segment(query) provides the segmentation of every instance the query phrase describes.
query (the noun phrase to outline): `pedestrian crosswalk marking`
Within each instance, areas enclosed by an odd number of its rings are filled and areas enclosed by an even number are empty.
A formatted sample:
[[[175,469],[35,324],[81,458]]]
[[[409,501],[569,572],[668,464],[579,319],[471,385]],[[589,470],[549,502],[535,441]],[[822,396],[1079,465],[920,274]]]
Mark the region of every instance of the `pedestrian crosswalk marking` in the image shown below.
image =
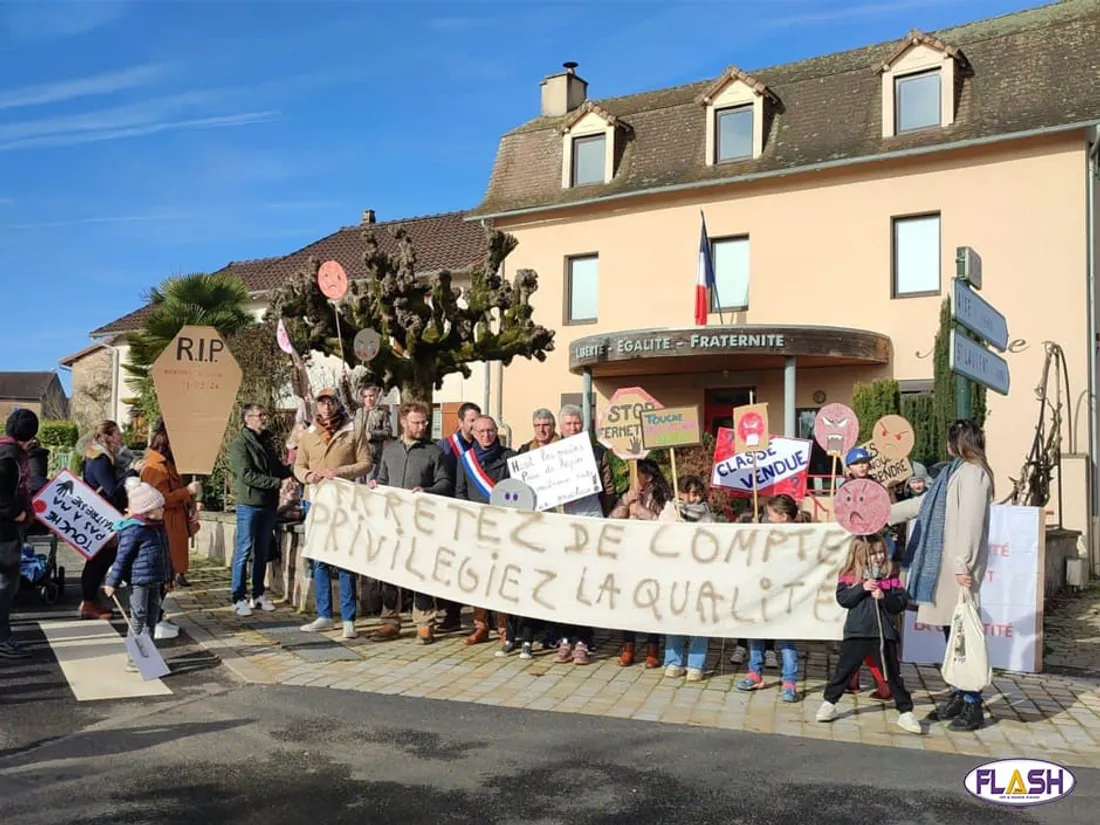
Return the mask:
[[[71,620],[65,621],[49,620],[38,623],[77,701],[109,700],[156,696],[172,695],[172,691],[160,679],[144,681],[139,674],[126,671],[127,654],[123,637],[109,624],[103,621]]]

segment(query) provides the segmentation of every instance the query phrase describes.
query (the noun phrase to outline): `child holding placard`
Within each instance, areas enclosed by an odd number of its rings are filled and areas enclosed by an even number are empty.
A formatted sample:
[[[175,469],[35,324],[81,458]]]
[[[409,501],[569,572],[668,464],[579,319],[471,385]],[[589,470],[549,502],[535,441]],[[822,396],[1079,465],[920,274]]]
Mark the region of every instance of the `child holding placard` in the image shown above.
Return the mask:
[[[681,635],[668,635],[665,640],[665,676],[669,678],[680,678],[686,675],[686,680],[691,682],[703,681],[708,644],[708,637],[688,637]],[[698,476],[690,475],[682,478],[680,485],[680,496],[676,504],[681,520],[691,523],[702,523],[713,522],[713,515],[706,501],[706,488],[702,479]]]
[[[780,697],[783,702],[792,703],[797,701],[798,654],[794,641],[779,641],[774,643],[778,647],[782,661]],[[747,675],[735,685],[739,690],[748,691],[764,688],[763,672],[765,664],[765,650],[769,640],[752,639],[748,641],[749,653],[749,662]],[[794,523],[799,519],[800,511],[797,503],[790,495],[780,494],[769,499],[764,507],[768,523]]]

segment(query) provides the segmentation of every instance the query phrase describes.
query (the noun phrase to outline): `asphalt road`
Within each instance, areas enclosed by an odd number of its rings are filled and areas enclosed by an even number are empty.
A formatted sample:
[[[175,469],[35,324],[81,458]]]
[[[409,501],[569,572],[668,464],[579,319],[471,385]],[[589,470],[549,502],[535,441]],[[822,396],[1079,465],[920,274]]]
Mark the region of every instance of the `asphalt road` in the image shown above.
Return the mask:
[[[116,823],[272,825],[398,825],[474,823],[481,825],[623,825],[680,822],[696,825],[746,825],[807,822],[816,825],[922,825],[1095,822],[1100,799],[1097,771],[1076,770],[1080,787],[1066,800],[1024,811],[1002,809],[972,800],[962,789],[963,777],[979,760],[906,750],[843,745],[809,740],[311,688],[249,686],[167,702],[142,701],[67,736],[0,757],[0,817],[5,825],[101,825]]]

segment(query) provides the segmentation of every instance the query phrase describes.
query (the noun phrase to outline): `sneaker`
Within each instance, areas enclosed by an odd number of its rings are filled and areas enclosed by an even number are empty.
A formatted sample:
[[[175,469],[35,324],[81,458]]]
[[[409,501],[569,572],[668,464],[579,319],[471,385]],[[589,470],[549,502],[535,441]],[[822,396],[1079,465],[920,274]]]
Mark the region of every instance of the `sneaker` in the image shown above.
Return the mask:
[[[574,647],[573,656],[573,665],[585,665],[589,664],[589,657],[590,651],[586,644],[582,642],[578,642]]]
[[[513,641],[506,641],[499,650],[495,651],[494,657],[506,657],[514,651],[516,646]]]
[[[308,632],[315,632],[329,630],[334,627],[334,623],[332,619],[328,618],[318,617],[317,619],[299,628],[301,631]]]
[[[823,701],[816,714],[815,719],[819,722],[829,722],[834,720],[837,715],[837,708],[835,704],[827,701]]]
[[[781,701],[785,703],[795,703],[798,699],[796,685],[790,682],[783,682],[781,687],[780,694]]]
[[[743,664],[747,653],[746,648],[740,645],[736,645],[730,657],[730,663],[738,665]]]
[[[767,650],[765,654],[765,667],[769,669],[779,669],[779,663],[776,654],[774,650]]]
[[[704,678],[704,673],[702,669],[694,668],[688,668],[686,671],[686,682],[701,682]]]
[[[177,638],[180,632],[180,628],[172,622],[166,620],[156,623],[154,634],[155,640],[167,640]]]
[[[562,664],[567,663],[573,659],[573,653],[572,648],[568,641],[563,639],[560,644],[553,660],[554,663]]]
[[[906,712],[900,714],[897,720],[897,725],[907,732],[920,735],[923,734],[923,728],[912,712]]]
[[[14,640],[10,638],[0,644],[0,658],[13,659],[25,659],[31,657],[31,653]]]
[[[761,689],[764,685],[764,680],[760,674],[748,672],[745,677],[736,683],[736,689],[744,691],[749,691]]]
[[[532,643],[530,642],[523,642],[521,648],[519,658],[522,659],[528,660],[533,658]]]
[[[685,673],[685,669],[681,666],[674,664],[669,664],[665,669],[664,675],[668,678],[677,679],[683,677]]]
[[[277,608],[266,593],[252,600],[252,608],[261,610],[264,612],[274,612]]]
[[[342,635],[344,639],[355,639],[357,636],[356,626],[354,621],[344,621],[342,624]]]
[[[247,600],[239,600],[234,605],[234,612],[239,617],[246,617],[252,615],[252,610]]]

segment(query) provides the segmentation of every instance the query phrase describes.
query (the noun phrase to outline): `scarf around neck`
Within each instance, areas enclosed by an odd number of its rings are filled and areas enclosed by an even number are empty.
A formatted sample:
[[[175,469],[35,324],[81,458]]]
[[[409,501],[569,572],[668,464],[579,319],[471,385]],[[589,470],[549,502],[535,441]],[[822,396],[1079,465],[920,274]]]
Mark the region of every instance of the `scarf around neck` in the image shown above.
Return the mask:
[[[19,472],[19,479],[15,493],[15,499],[22,509],[29,514],[33,512],[31,505],[30,480],[30,469],[28,456],[26,450],[12,437],[5,435],[0,438],[0,446],[15,445],[17,449],[17,464]]]
[[[333,437],[346,423],[346,415],[342,406],[338,406],[330,416],[325,417],[318,411],[314,418],[314,422],[317,427],[323,441],[327,444]]]
[[[487,448],[482,447],[476,440],[471,447],[480,464],[484,465],[497,459],[504,453],[504,448],[499,439]]]
[[[962,462],[956,459],[941,471],[922,498],[920,507],[905,553],[904,566],[909,569],[906,589],[911,599],[919,603],[932,603],[942,561],[946,515],[948,482]]]

